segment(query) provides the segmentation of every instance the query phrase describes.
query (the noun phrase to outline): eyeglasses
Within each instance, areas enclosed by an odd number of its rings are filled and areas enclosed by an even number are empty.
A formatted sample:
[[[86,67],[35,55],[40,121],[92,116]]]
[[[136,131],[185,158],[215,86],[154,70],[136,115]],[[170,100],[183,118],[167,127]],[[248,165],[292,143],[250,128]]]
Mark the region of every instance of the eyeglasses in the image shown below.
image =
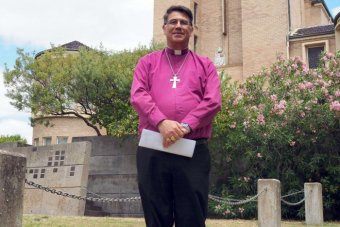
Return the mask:
[[[180,26],[185,27],[190,25],[190,22],[186,20],[176,19],[174,19],[169,21],[165,24],[167,24],[171,26],[176,26],[179,22],[180,24]]]

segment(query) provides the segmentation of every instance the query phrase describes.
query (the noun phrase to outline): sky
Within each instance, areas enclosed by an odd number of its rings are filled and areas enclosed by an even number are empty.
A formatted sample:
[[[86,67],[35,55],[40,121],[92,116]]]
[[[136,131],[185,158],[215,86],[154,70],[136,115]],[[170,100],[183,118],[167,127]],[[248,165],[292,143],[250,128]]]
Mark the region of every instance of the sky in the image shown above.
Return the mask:
[[[30,53],[36,53],[49,48],[53,45],[61,45],[76,40],[96,49],[102,44],[105,49],[116,51],[126,49],[132,49],[140,45],[147,45],[151,42],[153,29],[153,0],[60,0],[56,1],[48,0],[0,0],[0,13],[1,17],[0,22],[0,135],[13,135],[18,134],[25,138],[30,145],[32,141],[32,129],[29,123],[30,112],[26,111],[19,111],[12,106],[9,99],[5,96],[6,92],[3,82],[3,72],[6,64],[8,68],[12,68],[17,57],[16,52],[17,48],[21,48]],[[325,0],[327,5],[334,17],[340,10],[340,0]]]

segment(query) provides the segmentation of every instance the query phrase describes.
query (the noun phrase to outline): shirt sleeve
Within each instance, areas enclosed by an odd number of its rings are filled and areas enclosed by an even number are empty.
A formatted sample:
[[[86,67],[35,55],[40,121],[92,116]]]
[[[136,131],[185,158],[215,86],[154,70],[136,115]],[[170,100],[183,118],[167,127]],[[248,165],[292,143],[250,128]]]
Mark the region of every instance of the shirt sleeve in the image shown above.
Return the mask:
[[[203,97],[202,101],[200,102],[198,106],[188,113],[182,121],[189,124],[190,128],[194,131],[199,128],[204,127],[210,124],[216,114],[220,111],[221,107],[221,100],[220,81],[215,67],[209,59],[207,70],[207,80]]]
[[[148,83],[149,72],[150,66],[146,57],[143,57],[138,63],[135,70],[131,89],[130,96],[130,101],[132,105],[139,115],[141,117],[146,117],[149,123],[155,127],[163,120],[167,117],[159,110],[150,94],[150,87]]]

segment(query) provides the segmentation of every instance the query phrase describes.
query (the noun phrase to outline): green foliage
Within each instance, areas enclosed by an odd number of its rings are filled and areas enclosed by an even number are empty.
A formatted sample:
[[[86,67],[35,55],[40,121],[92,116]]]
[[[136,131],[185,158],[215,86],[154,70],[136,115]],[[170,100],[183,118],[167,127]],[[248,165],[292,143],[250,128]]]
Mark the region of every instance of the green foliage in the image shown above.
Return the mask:
[[[239,199],[244,199],[248,195],[258,194],[256,185],[259,178],[275,178],[281,181],[283,195],[302,189],[305,182],[321,182],[323,187],[325,218],[330,219],[339,219],[340,201],[340,107],[340,51],[336,56],[325,53],[317,70],[310,70],[297,58],[286,60],[280,58],[271,68],[249,78],[242,84],[223,83],[223,105],[222,110],[215,119],[214,132],[215,137],[212,146],[215,183],[214,190],[221,195],[237,195]],[[253,203],[242,206],[227,207],[218,213],[230,217],[254,217],[256,213],[256,207]],[[284,218],[297,218],[303,214],[304,206],[288,207],[283,204],[282,213]],[[287,197],[288,201],[297,202],[303,196]]]
[[[39,123],[49,124],[47,116],[65,116],[70,115],[78,117],[82,119],[100,135],[100,127],[106,128],[109,134],[118,136],[129,134],[137,134],[137,117],[129,103],[129,93],[135,65],[140,57],[152,51],[160,48],[159,44],[153,44],[149,47],[141,46],[133,50],[126,50],[118,52],[112,52],[104,50],[102,46],[99,50],[85,48],[81,48],[77,54],[74,52],[67,52],[61,48],[53,48],[45,52],[36,59],[28,53],[18,48],[18,57],[15,65],[12,70],[6,69],[4,74],[5,80],[5,84],[8,89],[7,96],[12,99],[12,104],[19,110],[30,109],[33,115],[32,124]]]
[[[5,143],[13,143],[17,142],[21,144],[27,144],[27,142],[25,138],[23,138],[19,135],[0,135],[0,144]]]

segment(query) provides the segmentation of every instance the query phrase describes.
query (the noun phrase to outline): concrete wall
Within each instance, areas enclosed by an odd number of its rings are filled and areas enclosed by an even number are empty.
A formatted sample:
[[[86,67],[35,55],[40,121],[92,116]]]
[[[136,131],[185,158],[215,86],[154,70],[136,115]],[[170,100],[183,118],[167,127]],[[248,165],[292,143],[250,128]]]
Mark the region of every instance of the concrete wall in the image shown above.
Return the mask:
[[[24,182],[26,165],[26,158],[22,155],[16,153],[0,150],[0,226],[21,227],[22,225],[23,203]]]
[[[91,144],[86,142],[77,143],[34,147],[34,146],[6,148],[8,150],[25,155],[27,159],[26,179],[50,188],[77,195],[86,196],[86,191],[88,175],[88,167],[91,149]],[[26,184],[24,192],[24,213],[29,214],[67,215],[84,215],[85,207],[85,202],[52,194],[33,187]]]
[[[127,198],[139,196],[137,181],[136,158],[136,151],[138,140],[136,137],[131,137],[119,139],[108,136],[101,137],[83,137],[73,138],[73,142],[88,141],[92,143],[92,149],[90,161],[88,184],[88,192],[96,194],[103,197],[116,198]],[[124,203],[120,202],[106,203],[97,202],[93,204],[96,208],[100,207],[101,209],[102,215],[119,216],[142,216],[143,213],[140,201],[136,202],[130,202]],[[93,202],[88,202],[86,212],[90,215],[97,215],[93,212],[95,208],[91,204]]]

